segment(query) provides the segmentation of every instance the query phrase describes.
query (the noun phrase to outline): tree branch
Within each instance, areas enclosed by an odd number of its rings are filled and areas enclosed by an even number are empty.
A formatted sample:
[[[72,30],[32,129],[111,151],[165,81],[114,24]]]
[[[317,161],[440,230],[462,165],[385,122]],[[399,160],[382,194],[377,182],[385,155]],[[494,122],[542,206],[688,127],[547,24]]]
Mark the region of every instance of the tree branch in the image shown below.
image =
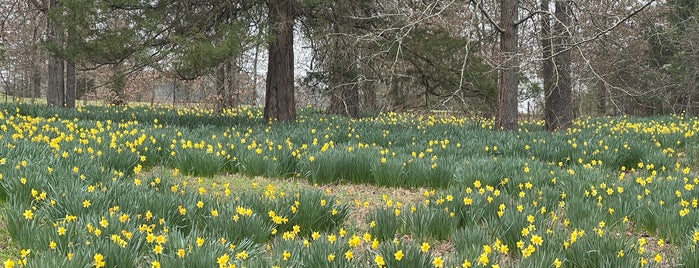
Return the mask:
[[[476,6],[483,15],[484,15],[491,25],[495,27],[498,32],[502,33],[506,32],[501,28],[499,24],[495,22],[483,8],[482,4],[481,3],[483,2],[476,2]]]
[[[657,0],[651,0],[645,4],[641,7],[635,10],[624,18],[613,25],[604,30],[599,32],[593,36],[582,40],[572,44],[568,47],[551,55],[552,58],[560,54],[568,51],[581,45],[598,39],[604,35],[612,31],[648,7]],[[567,30],[570,31],[570,29]]]
[[[538,10],[539,11],[531,12],[526,16],[526,17],[519,21],[514,24],[518,25],[530,19],[534,16],[538,14],[547,14],[551,13],[549,12]]]

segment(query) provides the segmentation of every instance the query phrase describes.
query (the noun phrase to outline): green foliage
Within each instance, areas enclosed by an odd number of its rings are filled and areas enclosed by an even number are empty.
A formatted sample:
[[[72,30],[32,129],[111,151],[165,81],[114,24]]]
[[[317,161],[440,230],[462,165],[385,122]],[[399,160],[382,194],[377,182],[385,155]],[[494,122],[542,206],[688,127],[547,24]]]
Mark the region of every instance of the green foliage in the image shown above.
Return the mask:
[[[155,3],[140,1],[103,1],[63,0],[61,7],[51,9],[51,18],[60,23],[71,35],[65,46],[57,44],[47,44],[48,49],[63,58],[79,59],[89,64],[107,64],[118,65],[130,60],[136,66],[147,66],[161,70],[167,70],[187,80],[210,74],[224,61],[234,59],[240,55],[243,46],[253,41],[245,32],[244,26],[248,22],[243,22],[239,13],[247,12],[252,6],[245,6],[230,2],[217,3],[212,6],[183,1],[168,1],[161,3]],[[216,17],[216,23],[211,22],[212,17]],[[232,9],[241,9],[232,13]]]
[[[666,12],[661,13],[661,17],[665,19],[667,23],[660,24],[652,22],[645,23],[644,36],[654,36],[648,41],[651,47],[648,51],[648,64],[657,75],[649,77],[659,80],[652,86],[663,88],[665,99],[669,99],[676,113],[686,112],[691,115],[697,113],[692,107],[692,96],[696,93],[697,78],[696,59],[699,54],[699,49],[697,45],[699,29],[699,21],[697,17],[699,13],[699,6],[696,1],[678,0],[673,0],[666,3]]]
[[[243,107],[218,114],[208,110],[143,107],[82,107],[73,111],[20,104],[2,104],[0,111],[0,195],[6,200],[3,221],[18,249],[31,248],[30,265],[89,266],[99,253],[109,266],[149,266],[156,261],[174,266],[217,265],[221,262],[267,266],[295,261],[320,266],[370,266],[378,255],[387,263],[409,262],[421,266],[434,260],[460,266],[465,259],[475,265],[509,264],[525,267],[543,267],[557,262],[572,266],[636,266],[644,259],[651,264],[658,255],[661,263],[692,263],[694,254],[697,215],[695,192],[699,183],[692,163],[696,163],[697,119],[674,116],[650,118],[605,118],[578,120],[569,132],[548,133],[536,122],[525,123],[517,134],[492,132],[492,121],[391,114],[369,119],[351,120],[325,116],[314,111],[303,110],[296,124],[279,125],[264,123],[258,110]],[[328,185],[345,182],[420,188],[421,200],[384,196],[385,205],[367,208],[358,199],[356,211],[339,201],[345,196],[325,194],[318,189],[283,192],[272,185],[250,191],[223,183],[204,183],[205,179],[182,178],[182,173],[208,177],[233,170],[257,175],[291,177]],[[350,211],[369,214],[358,219],[359,226],[348,226]],[[425,252],[413,241],[429,241],[434,248]],[[441,250],[441,244],[453,244],[456,252]],[[404,255],[399,261],[394,254],[401,249]],[[15,261],[22,258],[21,254],[10,256]],[[344,258],[349,249],[354,258]],[[292,254],[285,261],[284,252]],[[163,166],[174,170],[161,171]]]
[[[447,240],[455,229],[457,220],[449,215],[451,213],[443,209],[431,208],[427,208],[419,205],[414,212],[411,208],[410,212],[405,214],[405,225],[406,233],[412,234],[418,241],[422,241],[431,239],[440,240]]]
[[[392,241],[396,235],[403,225],[398,215],[396,215],[396,209],[384,207],[372,210],[367,218],[367,222],[370,227],[369,231],[372,236],[380,241]]]
[[[439,97],[454,94],[464,94],[461,96],[477,96],[483,100],[481,111],[495,112],[488,108],[493,107],[497,97],[497,83],[496,74],[493,69],[474,53],[480,48],[473,41],[465,38],[455,37],[443,30],[427,29],[419,28],[410,32],[403,44],[407,53],[406,57],[410,67],[408,73],[419,78],[419,84],[427,89],[428,94]],[[459,89],[467,92],[454,92]],[[460,107],[464,110],[468,107]]]
[[[177,59],[174,65],[174,70],[176,74],[185,79],[193,79],[202,75],[212,73],[215,69],[225,59],[232,59],[241,53],[245,33],[240,25],[233,24],[229,25],[221,25],[214,36],[205,33],[199,32],[197,28],[190,29],[191,32],[187,32],[173,38],[173,43],[178,49],[173,52],[173,56]]]
[[[432,260],[433,254],[422,252],[420,246],[414,242],[405,244],[392,242],[387,242],[382,244],[381,245],[376,253],[385,259],[386,267],[432,267]]]

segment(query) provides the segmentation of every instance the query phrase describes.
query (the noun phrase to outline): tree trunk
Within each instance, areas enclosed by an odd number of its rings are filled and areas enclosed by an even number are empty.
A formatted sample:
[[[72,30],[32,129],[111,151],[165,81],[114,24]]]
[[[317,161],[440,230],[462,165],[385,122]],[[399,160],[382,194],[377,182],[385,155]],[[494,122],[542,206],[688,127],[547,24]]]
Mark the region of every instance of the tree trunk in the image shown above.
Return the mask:
[[[33,103],[35,99],[40,98],[41,94],[41,83],[42,79],[41,74],[41,69],[37,63],[36,64],[37,59],[34,59],[32,65],[32,92],[31,96],[32,100]]]
[[[545,104],[545,116],[546,126],[549,131],[563,130],[572,126],[573,114],[572,96],[571,61],[571,53],[568,47],[570,40],[571,32],[569,28],[571,23],[571,10],[569,0],[560,0],[555,2],[555,13],[556,23],[554,27],[553,46],[555,55],[553,59],[555,67],[555,81],[551,83],[551,92],[547,94]]]
[[[496,121],[496,128],[500,130],[515,131],[518,129],[518,100],[519,68],[518,47],[518,24],[517,26],[519,0],[500,0],[501,6],[500,27],[503,30],[500,35],[500,52],[503,58],[503,62],[499,74],[499,92],[498,111]]]
[[[602,116],[606,115],[607,109],[606,105],[607,93],[607,89],[606,85],[603,81],[599,81],[598,83],[597,90],[597,110],[598,116]]]
[[[265,120],[291,121],[295,121],[296,117],[294,89],[294,64],[293,41],[293,33],[295,14],[293,0],[270,0],[268,3],[268,18],[270,38],[269,39],[269,53],[268,68],[266,82],[266,92],[264,114]]]
[[[369,112],[374,113],[377,109],[377,103],[376,99],[377,99],[376,89],[374,86],[374,81],[361,80],[361,84],[362,108],[365,112]]]
[[[403,91],[404,86],[403,83],[403,78],[399,76],[394,74],[389,81],[390,89],[388,93],[388,100],[389,106],[391,111],[395,111],[400,112],[404,111],[406,107],[406,95]]]
[[[543,60],[541,73],[543,82],[544,102],[544,114],[545,122],[550,122],[550,117],[552,113],[550,110],[552,108],[549,103],[551,94],[555,83],[554,71],[555,65],[553,58],[553,50],[552,45],[553,39],[551,29],[550,0],[541,0],[540,7],[542,12],[541,17],[541,43]]]
[[[217,71],[216,78],[217,102],[217,109],[222,112],[226,109],[232,107],[230,102],[231,94],[231,90],[229,80],[232,79],[231,75],[233,75],[230,71],[230,63],[225,63],[220,66]]]
[[[36,100],[41,97],[41,89],[42,75],[41,71],[43,66],[41,51],[38,46],[34,46],[32,49],[30,65],[31,71],[31,92],[30,96],[33,104]],[[39,25],[34,28],[32,39],[32,43],[36,44],[40,42],[39,39],[41,34],[39,32]]]
[[[47,102],[48,106],[64,106],[64,63],[63,61],[56,52],[49,52],[48,73]],[[62,47],[63,40],[62,35],[62,28],[60,23],[50,18],[50,15],[48,18],[48,40],[51,45],[58,47]],[[60,6],[60,0],[50,0],[50,9]]]
[[[76,71],[75,62],[72,60],[67,61],[65,82],[65,108],[75,108],[76,102]]]
[[[227,82],[226,89],[227,87],[227,97],[225,105],[228,108],[237,107],[240,103],[242,92],[237,80],[240,75],[240,71],[237,65],[233,62],[229,62],[225,65],[227,65],[228,75],[226,82]]]
[[[66,108],[75,108],[76,103],[76,68],[75,63],[74,56],[72,56],[64,63],[66,64],[65,71],[65,95],[64,99]],[[69,31],[67,34],[67,45],[74,44],[75,42],[74,38],[74,34]]]
[[[357,67],[354,53],[350,51],[349,41],[342,37],[335,37],[335,48],[333,51],[334,56],[328,63],[330,66],[330,86],[331,90],[330,109],[331,113],[352,118],[359,118],[359,99],[358,84],[356,80],[357,76]],[[337,28],[334,31],[339,32]]]
[[[253,83],[252,102],[252,106],[257,106],[258,102],[257,103],[258,93],[258,66],[260,49],[260,45],[261,44],[257,43],[255,45],[253,63]],[[258,31],[262,31],[259,28]]]

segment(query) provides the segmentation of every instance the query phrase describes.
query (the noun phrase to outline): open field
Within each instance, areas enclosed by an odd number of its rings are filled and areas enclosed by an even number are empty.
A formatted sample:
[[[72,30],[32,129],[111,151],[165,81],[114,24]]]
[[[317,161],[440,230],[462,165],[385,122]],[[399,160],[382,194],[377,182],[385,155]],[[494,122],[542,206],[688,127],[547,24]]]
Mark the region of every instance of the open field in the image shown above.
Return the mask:
[[[490,120],[390,114],[355,121],[321,114],[311,109],[302,110],[297,124],[269,124],[261,120],[261,111],[244,107],[219,114],[207,110],[140,107],[82,107],[75,111],[9,103],[0,105],[0,197],[6,201],[0,223],[0,256],[6,265],[26,263],[30,267],[378,267],[665,267],[698,265],[699,255],[694,248],[699,241],[699,196],[696,190],[699,119],[672,116],[651,118],[588,118],[576,121],[574,129],[564,133],[545,133],[541,122],[523,122],[519,133],[496,133]]]

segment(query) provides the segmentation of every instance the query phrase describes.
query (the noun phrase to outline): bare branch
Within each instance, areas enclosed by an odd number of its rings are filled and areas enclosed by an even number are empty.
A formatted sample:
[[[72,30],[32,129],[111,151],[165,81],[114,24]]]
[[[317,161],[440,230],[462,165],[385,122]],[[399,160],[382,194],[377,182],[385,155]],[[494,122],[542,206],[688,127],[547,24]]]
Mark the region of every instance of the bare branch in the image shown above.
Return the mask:
[[[476,6],[483,15],[484,15],[491,25],[495,27],[498,32],[503,33],[504,31],[505,30],[501,28],[499,24],[494,21],[487,12],[483,9],[482,2],[476,2]]]
[[[635,10],[621,20],[604,30],[597,33],[593,36],[582,40],[572,44],[567,48],[557,52],[551,55],[553,57],[586,43],[596,40],[615,29],[645,9],[657,0],[651,0],[645,4],[641,7]],[[567,30],[570,31],[570,29]]]
[[[539,11],[531,12],[526,16],[526,17],[519,21],[515,23],[517,25],[521,24],[525,22],[533,17],[538,14],[547,14],[551,13],[549,12],[538,10]]]

